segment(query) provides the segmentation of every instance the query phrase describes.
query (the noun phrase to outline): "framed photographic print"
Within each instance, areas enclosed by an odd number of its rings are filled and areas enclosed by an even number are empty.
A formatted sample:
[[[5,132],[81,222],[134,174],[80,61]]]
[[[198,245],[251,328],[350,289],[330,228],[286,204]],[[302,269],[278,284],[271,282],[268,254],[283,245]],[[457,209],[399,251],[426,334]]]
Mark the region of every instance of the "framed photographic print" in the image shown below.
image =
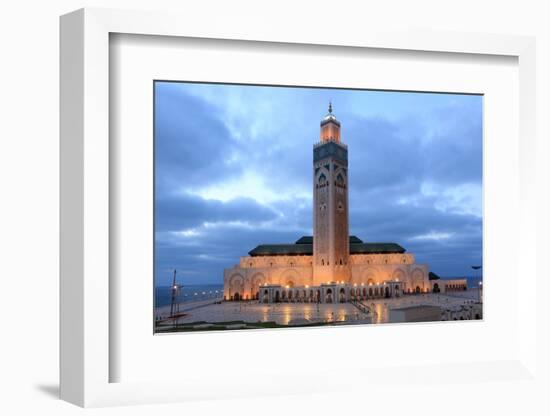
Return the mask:
[[[444,400],[453,383],[469,383],[491,398],[499,394],[496,384],[506,381],[510,390],[538,382],[535,376],[536,322],[530,319],[536,308],[536,291],[517,290],[520,269],[522,283],[534,288],[538,278],[531,248],[536,228],[534,189],[534,40],[528,37],[368,30],[360,34],[344,30],[329,35],[320,28],[304,34],[300,27],[281,28],[271,23],[242,21],[238,35],[233,22],[220,20],[206,26],[170,14],[87,9],[61,17],[61,397],[82,407],[311,393],[369,392],[384,402],[398,395],[405,400]]]
[[[155,333],[245,329],[313,327],[334,325],[482,319],[482,95],[383,91],[233,84],[154,81],[155,179]],[[353,233],[372,236],[367,242]]]

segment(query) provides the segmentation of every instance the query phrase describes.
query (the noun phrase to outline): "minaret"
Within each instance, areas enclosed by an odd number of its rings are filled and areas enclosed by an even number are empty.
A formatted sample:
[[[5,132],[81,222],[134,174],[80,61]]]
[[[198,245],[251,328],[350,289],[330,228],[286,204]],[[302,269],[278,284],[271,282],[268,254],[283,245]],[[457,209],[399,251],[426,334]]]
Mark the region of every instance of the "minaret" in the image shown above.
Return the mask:
[[[313,190],[314,200],[313,206],[314,232],[313,255],[313,276],[314,284],[319,284],[331,281],[342,281],[349,282],[349,246],[348,203],[348,156],[347,146],[341,142],[340,129],[341,125],[332,112],[332,104],[329,103],[328,113],[322,120],[320,124],[320,142],[314,145],[313,154],[314,173],[313,178]]]

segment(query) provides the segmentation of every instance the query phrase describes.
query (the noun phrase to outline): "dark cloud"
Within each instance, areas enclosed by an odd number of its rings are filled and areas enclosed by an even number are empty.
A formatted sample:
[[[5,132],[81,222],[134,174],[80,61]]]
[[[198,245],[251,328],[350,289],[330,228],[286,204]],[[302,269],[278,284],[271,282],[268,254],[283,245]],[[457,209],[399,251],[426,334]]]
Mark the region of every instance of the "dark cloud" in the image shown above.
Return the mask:
[[[201,186],[232,175],[237,175],[242,171],[238,165],[227,169],[228,161],[232,154],[244,151],[221,120],[218,113],[213,108],[203,101],[174,88],[178,84],[166,83],[155,83],[155,178],[157,195],[169,193],[180,187]]]
[[[278,215],[272,208],[262,205],[249,198],[239,198],[226,202],[215,200],[206,200],[201,197],[183,194],[157,197],[155,207],[155,229],[160,232],[167,231],[180,231],[201,226],[205,222],[246,222],[252,225],[257,225],[262,222],[276,219]]]
[[[371,191],[377,188],[388,188],[402,192],[411,187],[417,186],[423,181],[433,180],[439,184],[449,186],[467,182],[480,182],[482,173],[482,136],[481,121],[463,114],[461,118],[450,123],[448,131],[431,133],[426,127],[415,121],[404,122],[394,122],[380,118],[351,118],[346,125],[346,137],[348,137],[350,174],[353,192]],[[459,116],[455,114],[455,120]]]

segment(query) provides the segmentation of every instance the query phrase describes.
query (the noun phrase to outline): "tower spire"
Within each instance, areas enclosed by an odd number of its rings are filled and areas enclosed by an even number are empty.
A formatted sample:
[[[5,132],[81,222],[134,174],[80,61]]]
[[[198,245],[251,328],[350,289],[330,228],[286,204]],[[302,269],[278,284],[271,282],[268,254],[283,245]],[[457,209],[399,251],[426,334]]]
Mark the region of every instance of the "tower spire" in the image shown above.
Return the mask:
[[[328,112],[325,117],[320,122],[321,128],[320,141],[322,142],[333,141],[339,143],[340,141],[340,124],[333,113],[332,102],[333,101],[329,101]]]
[[[313,193],[314,197],[313,208],[314,227],[313,250],[313,282],[318,285],[330,281],[349,282],[350,273],[349,262],[348,182],[348,154],[347,147],[341,142],[340,131],[340,123],[332,112],[332,102],[329,100],[328,112],[321,122],[320,142],[313,146]]]

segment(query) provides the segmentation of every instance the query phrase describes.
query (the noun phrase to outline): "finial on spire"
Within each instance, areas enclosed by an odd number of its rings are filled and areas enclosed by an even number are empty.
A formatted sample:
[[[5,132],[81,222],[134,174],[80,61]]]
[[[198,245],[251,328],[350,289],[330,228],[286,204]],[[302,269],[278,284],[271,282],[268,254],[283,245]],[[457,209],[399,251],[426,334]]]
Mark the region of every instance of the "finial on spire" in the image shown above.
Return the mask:
[[[331,101],[329,101],[329,105],[328,110],[331,115],[332,112],[332,105]]]

